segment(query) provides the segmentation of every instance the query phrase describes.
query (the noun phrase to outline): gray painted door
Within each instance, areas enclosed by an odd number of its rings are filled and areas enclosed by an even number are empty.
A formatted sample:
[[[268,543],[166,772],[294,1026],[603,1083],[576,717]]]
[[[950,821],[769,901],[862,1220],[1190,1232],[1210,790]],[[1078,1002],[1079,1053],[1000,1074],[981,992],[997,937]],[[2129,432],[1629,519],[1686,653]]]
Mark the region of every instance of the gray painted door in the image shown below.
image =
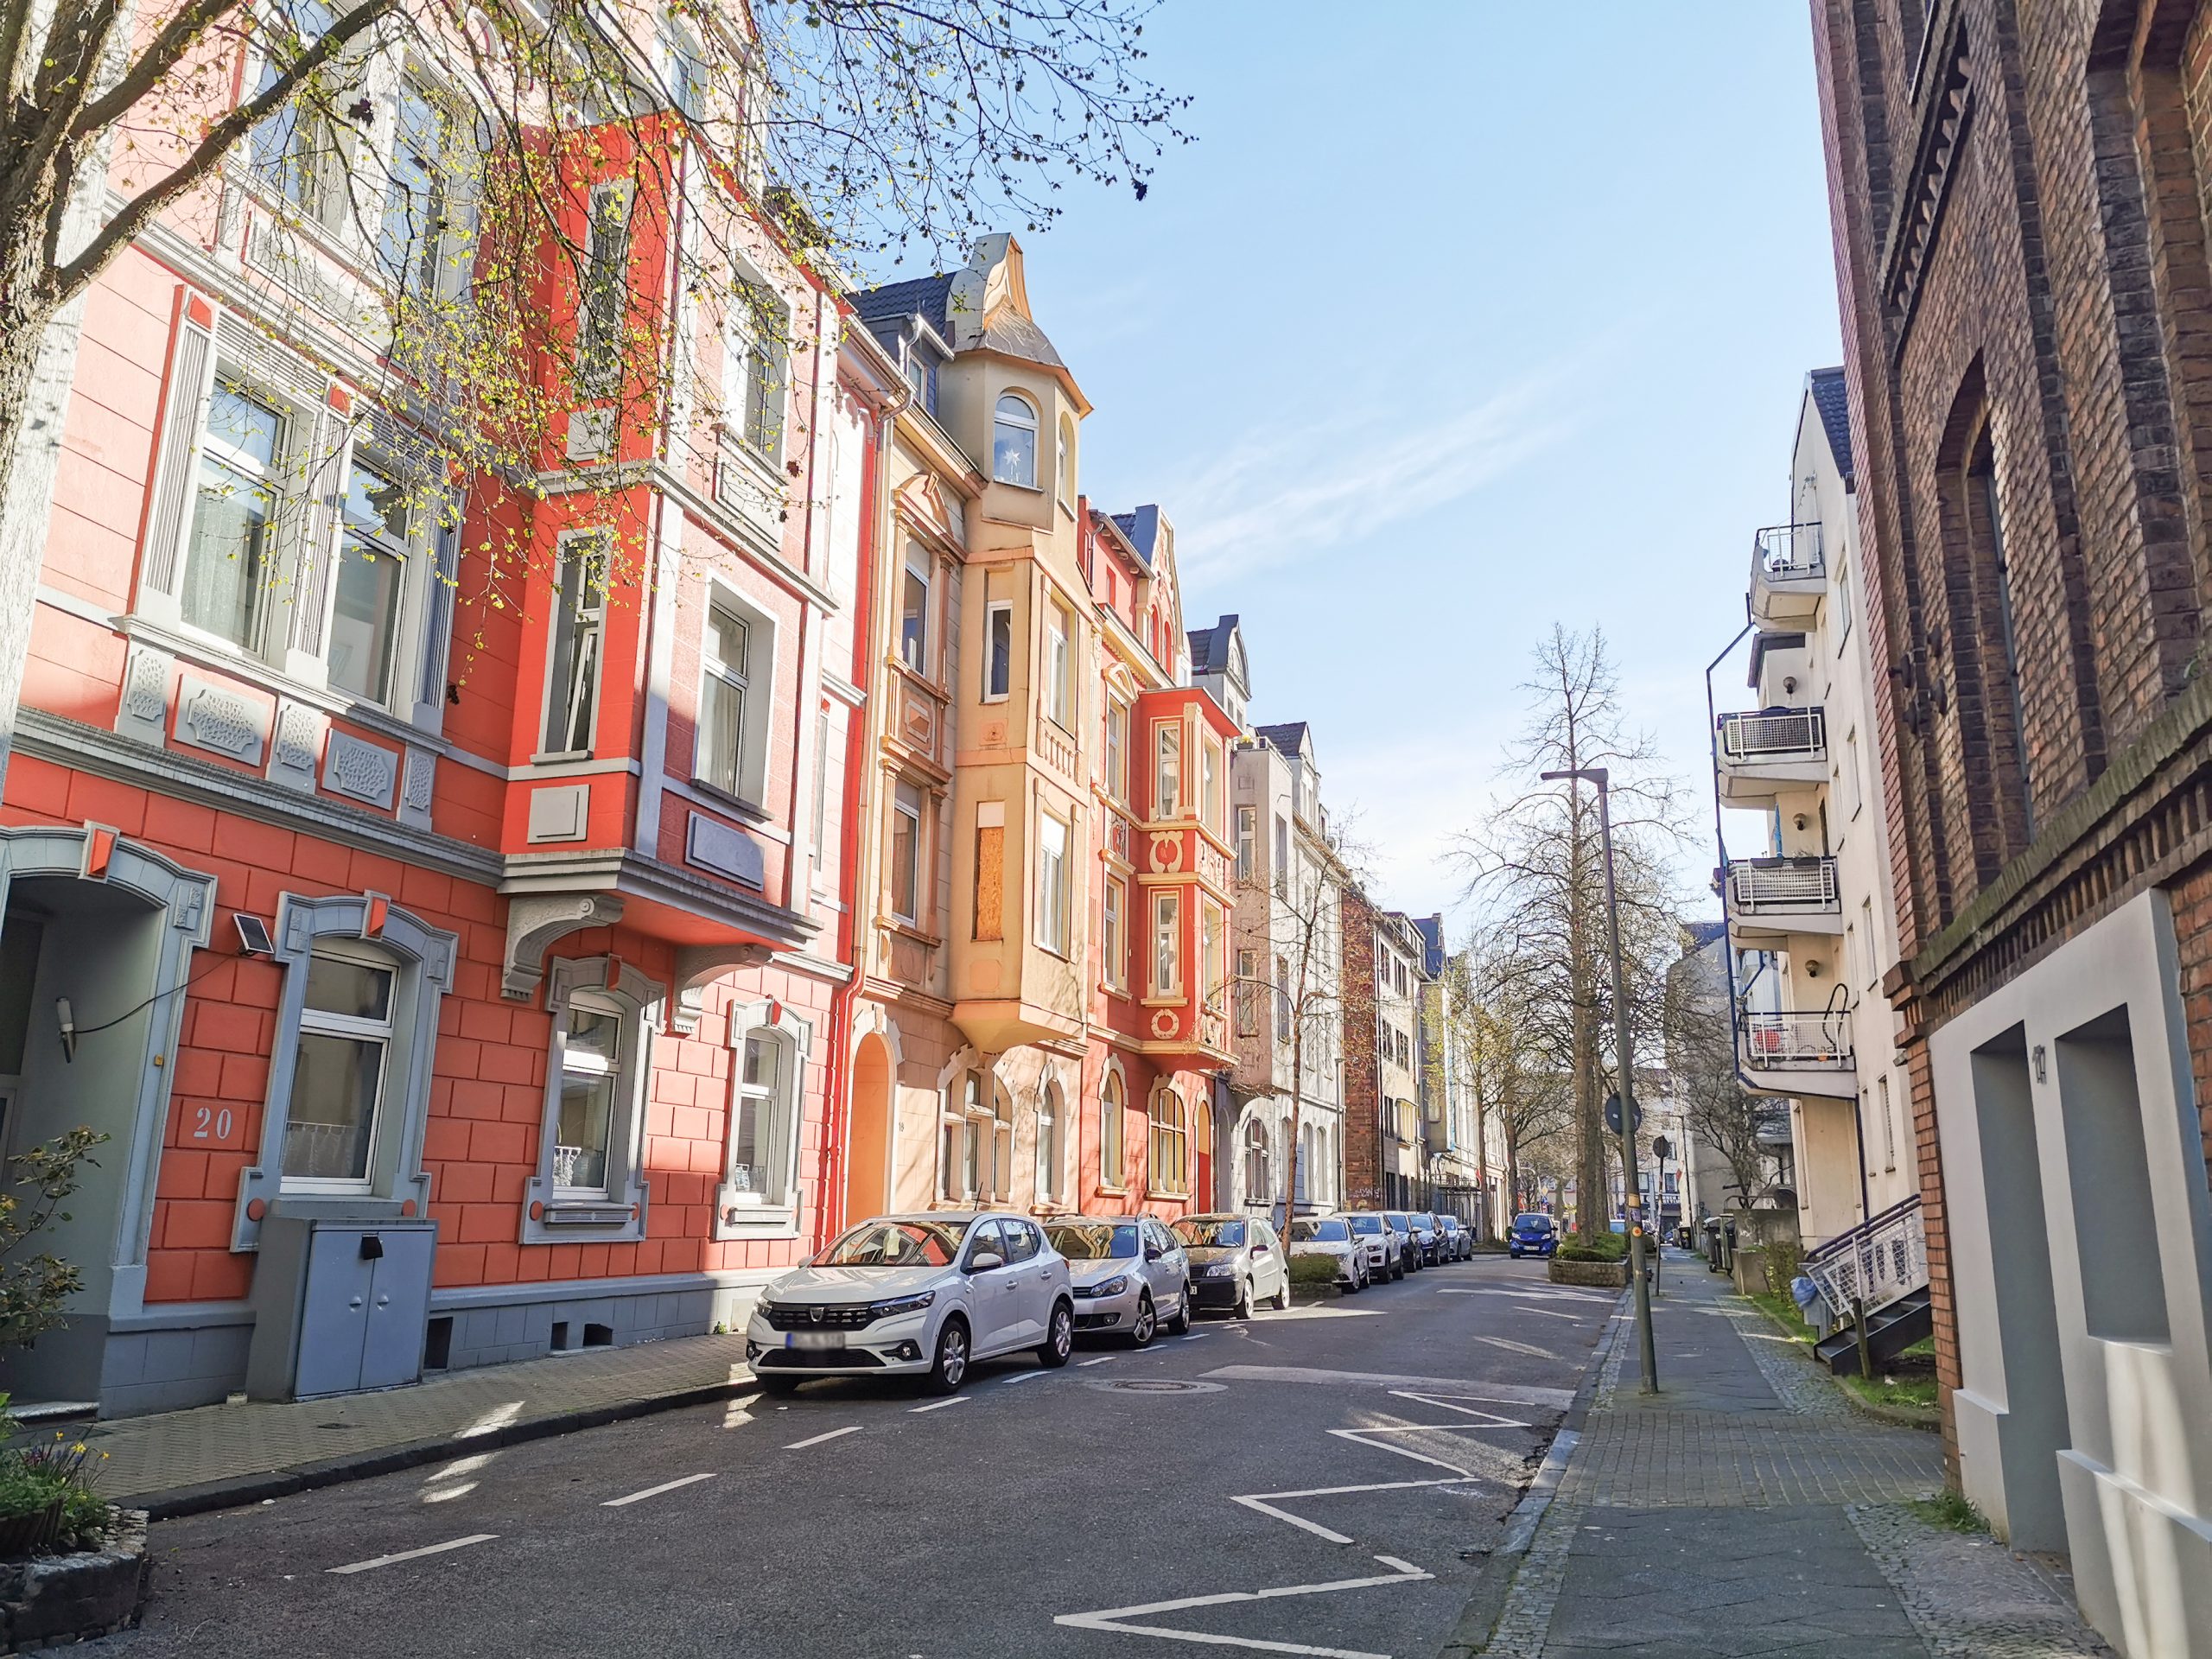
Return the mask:
[[[385,1232],[379,1236],[385,1255],[374,1262],[359,1387],[372,1389],[410,1384],[418,1379],[428,1314],[427,1294],[431,1280],[435,1234],[425,1228]]]
[[[367,1229],[316,1227],[312,1235],[300,1331],[300,1349],[295,1380],[296,1397],[305,1398],[354,1391],[362,1386],[364,1355],[370,1323],[369,1307],[379,1260],[362,1255],[365,1243],[373,1234]]]

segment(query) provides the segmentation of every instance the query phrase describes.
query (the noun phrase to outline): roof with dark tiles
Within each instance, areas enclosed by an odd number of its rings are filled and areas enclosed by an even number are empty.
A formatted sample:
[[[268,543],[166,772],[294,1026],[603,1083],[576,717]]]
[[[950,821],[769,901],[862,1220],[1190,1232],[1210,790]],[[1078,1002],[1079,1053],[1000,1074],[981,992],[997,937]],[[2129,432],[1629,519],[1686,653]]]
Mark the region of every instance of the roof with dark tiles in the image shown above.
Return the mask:
[[[1846,487],[1855,488],[1855,468],[1850,435],[1848,391],[1842,367],[1814,370],[1808,377],[1808,385]]]

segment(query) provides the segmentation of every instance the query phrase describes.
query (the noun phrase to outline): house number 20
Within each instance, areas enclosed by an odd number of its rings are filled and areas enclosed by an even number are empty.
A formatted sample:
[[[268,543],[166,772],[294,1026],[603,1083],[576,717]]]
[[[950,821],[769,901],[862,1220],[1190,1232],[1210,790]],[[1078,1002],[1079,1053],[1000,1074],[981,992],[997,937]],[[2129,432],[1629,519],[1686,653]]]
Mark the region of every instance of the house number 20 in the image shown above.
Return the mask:
[[[232,1134],[233,1113],[231,1108],[214,1109],[203,1105],[196,1108],[193,1138],[227,1141]]]

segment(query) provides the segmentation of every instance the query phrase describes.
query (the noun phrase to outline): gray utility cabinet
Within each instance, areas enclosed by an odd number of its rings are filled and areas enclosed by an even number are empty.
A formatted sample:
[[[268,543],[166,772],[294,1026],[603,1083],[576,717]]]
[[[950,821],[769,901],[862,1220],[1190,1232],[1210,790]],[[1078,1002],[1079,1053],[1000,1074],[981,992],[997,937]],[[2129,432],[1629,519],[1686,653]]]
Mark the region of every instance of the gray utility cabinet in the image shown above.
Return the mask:
[[[369,1220],[353,1216],[270,1214],[262,1225],[255,1281],[256,1323],[248,1360],[247,1393],[259,1399],[304,1399],[408,1385],[419,1381],[423,1359],[437,1224],[427,1219]]]

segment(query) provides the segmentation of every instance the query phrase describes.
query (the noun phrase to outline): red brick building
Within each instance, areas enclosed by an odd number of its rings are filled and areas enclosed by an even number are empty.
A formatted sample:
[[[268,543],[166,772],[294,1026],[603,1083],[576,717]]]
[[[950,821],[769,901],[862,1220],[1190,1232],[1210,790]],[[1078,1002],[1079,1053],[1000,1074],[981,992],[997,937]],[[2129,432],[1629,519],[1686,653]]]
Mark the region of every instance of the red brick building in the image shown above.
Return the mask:
[[[1948,1447],[1956,1483],[2017,1548],[2067,1551],[2085,1612],[2124,1651],[2143,1655],[2212,1650],[2212,1352],[2206,1327],[2212,1300],[2212,692],[2203,671],[2206,606],[2212,601],[2212,384],[2206,204],[2212,173],[2212,7],[2181,0],[2021,6],[1994,0],[1821,0],[1813,10],[1844,310],[1878,734],[1904,957],[1887,977],[1912,1087]]]
[[[648,343],[645,362],[581,390],[529,489],[444,470],[358,309],[403,199],[368,226],[304,213],[280,141],[153,226],[99,282],[87,307],[0,836],[0,1090],[9,1152],[84,1122],[110,1135],[55,1243],[86,1274],[67,1329],[9,1357],[5,1385],[23,1396],[95,1400],[111,1414],[262,1393],[341,1391],[453,1367],[704,1330],[815,1241],[851,979],[849,736],[865,694],[857,638],[880,394],[838,378],[839,304],[729,197],[694,186],[680,210],[713,221],[703,238],[651,184],[683,174],[682,143],[649,168],[607,154],[572,169],[572,219],[594,308],[552,283],[546,314],[583,359],[607,316]],[[365,145],[402,143],[411,64],[364,128]],[[677,280],[684,234],[715,250],[721,284]],[[467,246],[433,245],[423,263],[469,282]]]

